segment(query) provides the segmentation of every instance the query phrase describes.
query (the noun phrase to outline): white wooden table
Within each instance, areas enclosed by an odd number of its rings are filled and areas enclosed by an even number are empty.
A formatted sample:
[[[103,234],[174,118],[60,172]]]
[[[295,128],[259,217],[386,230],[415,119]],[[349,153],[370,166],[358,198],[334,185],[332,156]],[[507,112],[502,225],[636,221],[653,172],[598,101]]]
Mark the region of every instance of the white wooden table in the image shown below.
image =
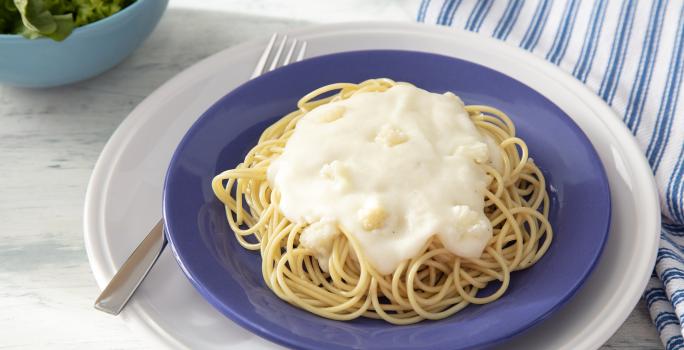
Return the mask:
[[[91,274],[83,244],[82,213],[86,185],[98,155],[112,132],[135,106],[162,83],[198,60],[232,45],[277,31],[313,23],[347,20],[414,20],[417,0],[353,0],[342,2],[303,0],[293,1],[275,0],[172,0],[170,7],[156,30],[140,49],[118,67],[96,78],[66,87],[40,90],[22,89],[0,86],[0,349],[150,349],[150,343],[129,331],[120,319],[95,311],[91,305],[99,291]],[[648,315],[645,304],[641,302],[618,332],[605,344],[604,349],[661,349],[662,345]]]

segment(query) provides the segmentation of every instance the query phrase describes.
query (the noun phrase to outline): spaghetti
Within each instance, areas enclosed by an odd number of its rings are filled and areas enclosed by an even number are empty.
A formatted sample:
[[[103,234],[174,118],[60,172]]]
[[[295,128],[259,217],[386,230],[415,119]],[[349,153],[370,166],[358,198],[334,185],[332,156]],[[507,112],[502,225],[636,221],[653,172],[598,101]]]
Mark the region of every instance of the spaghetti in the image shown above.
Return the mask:
[[[383,92],[398,84],[388,79],[372,79],[359,84],[341,83],[324,86],[304,96],[298,103],[298,109],[277,121],[263,132],[257,144],[236,168],[222,172],[213,179],[212,187],[216,197],[225,204],[227,219],[239,243],[246,249],[261,251],[263,280],[277,296],[294,305],[320,316],[336,320],[350,320],[361,316],[379,319],[398,325],[415,323],[425,319],[437,320],[450,316],[470,304],[485,304],[497,300],[507,290],[512,272],[530,267],[544,255],[552,240],[552,229],[548,220],[549,200],[543,175],[528,154],[527,146],[523,140],[515,136],[515,126],[503,112],[489,106],[473,105],[465,107],[471,121],[481,133],[495,140],[502,158],[500,170],[488,164],[479,164],[491,179],[484,194],[484,211],[491,224],[493,234],[480,258],[466,258],[457,256],[447,249],[436,235],[429,239],[416,256],[403,262],[390,274],[380,274],[365,258],[357,240],[340,226],[342,234],[333,237],[331,254],[326,269],[320,267],[314,250],[300,245],[299,237],[307,225],[288,220],[279,208],[280,193],[273,189],[267,178],[268,166],[282,154],[300,119],[316,107],[367,92]],[[485,297],[477,294],[492,281],[499,281],[498,289]]]

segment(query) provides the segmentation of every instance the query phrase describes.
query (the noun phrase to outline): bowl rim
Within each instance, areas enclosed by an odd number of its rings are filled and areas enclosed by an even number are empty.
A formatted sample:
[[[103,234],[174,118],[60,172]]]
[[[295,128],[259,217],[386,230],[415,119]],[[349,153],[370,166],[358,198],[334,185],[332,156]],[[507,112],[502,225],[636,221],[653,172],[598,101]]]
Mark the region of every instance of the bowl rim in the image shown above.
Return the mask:
[[[91,30],[95,30],[99,27],[108,25],[120,18],[126,17],[143,3],[149,0],[136,0],[126,7],[110,16],[101,19],[76,28],[64,39],[64,41],[81,34],[86,33]],[[19,41],[38,42],[48,40],[51,42],[58,42],[45,37],[41,37],[33,39],[26,38],[19,34],[4,34],[0,33],[0,41]]]

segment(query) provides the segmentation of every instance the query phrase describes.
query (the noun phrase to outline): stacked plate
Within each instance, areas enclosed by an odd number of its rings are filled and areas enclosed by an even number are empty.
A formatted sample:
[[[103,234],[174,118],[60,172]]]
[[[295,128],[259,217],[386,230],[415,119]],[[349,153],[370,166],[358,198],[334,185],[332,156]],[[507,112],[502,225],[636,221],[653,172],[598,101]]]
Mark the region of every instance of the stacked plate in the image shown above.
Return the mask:
[[[340,52],[373,49],[392,49],[420,51],[445,55],[476,63],[517,80],[542,95],[570,117],[588,137],[603,164],[611,190],[612,222],[608,241],[597,266],[576,295],[550,318],[505,343],[506,348],[546,348],[563,349],[596,348],[608,339],[627,317],[638,300],[652,269],[658,242],[659,217],[655,187],[649,167],[631,135],[611,109],[581,84],[555,67],[527,53],[493,40],[469,33],[415,24],[362,24],[356,23],[315,27],[286,34],[309,42],[308,57]],[[103,287],[161,214],[161,196],[164,176],[172,155],[182,137],[199,116],[224,95],[248,79],[266,41],[259,41],[226,50],[201,61],[164,85],[139,105],[124,122],[110,140],[97,163],[89,186],[85,211],[85,239],[91,265],[99,285]],[[124,318],[152,338],[175,348],[273,348],[277,346],[242,329],[211,306],[189,283],[171,254],[163,255],[123,314]]]

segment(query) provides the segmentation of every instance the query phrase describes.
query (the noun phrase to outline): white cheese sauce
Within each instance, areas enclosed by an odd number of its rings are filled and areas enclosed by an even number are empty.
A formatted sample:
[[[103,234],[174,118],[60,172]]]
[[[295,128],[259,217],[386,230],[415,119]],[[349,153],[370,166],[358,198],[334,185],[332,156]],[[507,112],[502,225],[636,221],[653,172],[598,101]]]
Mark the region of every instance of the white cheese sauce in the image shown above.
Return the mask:
[[[463,257],[479,257],[492,235],[492,226],[483,211],[487,177],[481,164],[488,162],[499,168],[501,159],[493,140],[481,134],[468,116],[461,99],[451,93],[436,94],[405,84],[399,84],[385,91],[360,93],[347,99],[320,106],[309,112],[299,121],[281,156],[271,164],[268,170],[268,182],[281,194],[279,208],[290,221],[310,224],[300,235],[300,244],[314,251],[321,266],[325,269],[332,250],[332,241],[341,228],[359,242],[362,256],[381,274],[391,274],[402,261],[415,257],[430,238],[436,235],[450,252]]]

